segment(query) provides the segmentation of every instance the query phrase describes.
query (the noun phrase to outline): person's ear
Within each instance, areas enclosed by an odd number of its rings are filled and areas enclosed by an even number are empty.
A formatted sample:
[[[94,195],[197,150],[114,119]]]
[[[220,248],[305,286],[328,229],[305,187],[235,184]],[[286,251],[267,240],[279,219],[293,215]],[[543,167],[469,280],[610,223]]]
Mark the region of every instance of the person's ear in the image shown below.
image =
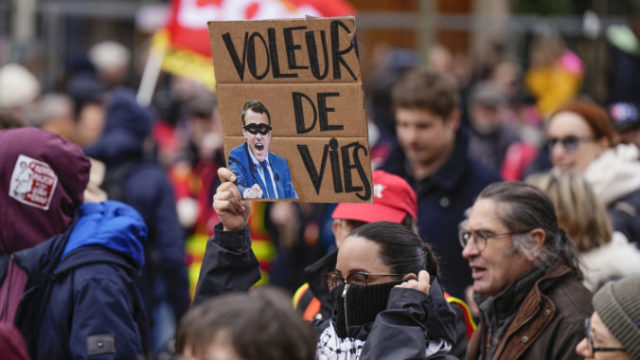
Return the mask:
[[[461,114],[460,110],[456,109],[453,109],[450,114],[445,120],[454,131],[457,131],[460,126],[461,122]]]
[[[537,258],[539,254],[541,254],[543,248],[546,240],[546,236],[545,231],[539,228],[536,228],[529,233],[529,235],[534,241],[536,245],[535,249],[533,253]]]
[[[340,223],[340,219],[334,219],[332,225],[332,231],[334,235],[335,236],[336,236],[338,229],[339,231]]]
[[[342,231],[342,229],[345,225],[344,224],[344,220],[340,219],[334,219],[332,225],[332,230],[335,240],[336,247],[339,248],[346,237],[345,231]]]
[[[602,153],[604,152],[611,147],[611,143],[608,138],[603,136],[603,137],[598,140],[598,144],[600,148],[600,153]]]
[[[535,228],[537,229],[532,230],[530,234],[535,241],[538,247],[543,247],[546,239],[546,236],[545,231],[539,228]]]

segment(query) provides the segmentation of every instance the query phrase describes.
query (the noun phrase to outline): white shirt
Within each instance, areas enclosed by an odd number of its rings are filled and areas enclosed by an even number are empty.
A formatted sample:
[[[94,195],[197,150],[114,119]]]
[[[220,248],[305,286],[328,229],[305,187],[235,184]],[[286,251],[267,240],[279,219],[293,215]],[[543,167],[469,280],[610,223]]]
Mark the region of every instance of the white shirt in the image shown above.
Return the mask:
[[[251,160],[261,179],[263,183],[266,187],[266,182],[265,177],[264,170],[262,166],[258,160],[250,150],[248,152]],[[265,160],[269,174],[269,181],[271,181],[274,193],[272,198],[279,198],[276,184],[274,180],[273,172],[269,160],[269,152]]]

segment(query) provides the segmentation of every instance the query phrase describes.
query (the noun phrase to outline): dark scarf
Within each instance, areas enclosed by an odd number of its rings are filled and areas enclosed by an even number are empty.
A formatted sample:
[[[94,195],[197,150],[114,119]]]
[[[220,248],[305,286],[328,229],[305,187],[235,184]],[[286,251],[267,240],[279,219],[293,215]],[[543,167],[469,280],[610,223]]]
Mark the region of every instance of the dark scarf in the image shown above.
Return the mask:
[[[517,313],[520,306],[536,282],[545,275],[549,268],[548,266],[535,268],[524,275],[508,286],[499,294],[494,297],[477,294],[474,297],[483,315],[488,326],[489,336],[489,342],[487,350],[485,355],[483,349],[483,358],[490,359],[494,354],[499,344]]]
[[[366,286],[350,284],[346,292],[345,289],[346,284],[341,285],[334,289],[332,294],[336,301],[333,319],[337,335],[342,338],[347,337],[348,331],[348,327],[358,326],[362,326],[373,323],[378,313],[386,309],[390,291],[396,285],[402,283],[402,279],[398,281],[390,282]]]

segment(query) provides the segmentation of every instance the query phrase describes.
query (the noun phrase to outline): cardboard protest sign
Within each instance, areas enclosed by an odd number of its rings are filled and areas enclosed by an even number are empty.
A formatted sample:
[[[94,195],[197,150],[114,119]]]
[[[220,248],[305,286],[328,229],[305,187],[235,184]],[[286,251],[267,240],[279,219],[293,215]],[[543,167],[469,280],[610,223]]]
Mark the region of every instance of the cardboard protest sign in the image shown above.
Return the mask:
[[[238,177],[237,184],[245,198],[288,199],[310,202],[372,202],[373,196],[366,121],[358,56],[355,41],[355,22],[353,17],[257,21],[213,21],[208,23],[212,50],[216,87],[223,127],[227,165]]]

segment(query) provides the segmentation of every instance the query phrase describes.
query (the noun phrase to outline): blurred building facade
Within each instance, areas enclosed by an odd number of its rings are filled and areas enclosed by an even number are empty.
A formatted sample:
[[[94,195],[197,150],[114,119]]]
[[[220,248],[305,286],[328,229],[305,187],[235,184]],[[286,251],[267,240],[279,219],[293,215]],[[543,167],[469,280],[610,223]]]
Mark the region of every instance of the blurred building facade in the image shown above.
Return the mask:
[[[589,67],[602,67],[607,26],[624,23],[634,0],[615,1],[597,0],[543,0],[539,1],[511,0],[349,0],[357,10],[357,24],[363,74],[376,67],[385,48],[401,48],[415,51],[416,61],[425,63],[430,49],[439,43],[455,57],[466,57],[466,62],[490,61],[500,53],[510,54],[526,68],[530,41],[538,34],[552,32],[558,33]],[[144,56],[154,30],[161,25],[170,0],[6,0],[0,2],[0,63],[17,62],[25,64],[43,80],[44,91],[54,89],[65,69],[73,59],[97,42],[108,39],[115,40],[131,48],[134,59],[131,65],[132,83],[136,83],[144,65]],[[597,99],[605,96],[599,71],[586,70],[585,91]]]

